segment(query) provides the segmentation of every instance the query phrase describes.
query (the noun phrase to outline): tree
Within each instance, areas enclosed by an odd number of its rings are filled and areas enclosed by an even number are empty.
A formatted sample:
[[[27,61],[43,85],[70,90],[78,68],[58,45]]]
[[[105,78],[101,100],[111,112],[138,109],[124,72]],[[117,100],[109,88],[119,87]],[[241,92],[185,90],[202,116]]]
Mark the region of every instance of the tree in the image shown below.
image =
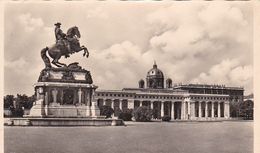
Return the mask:
[[[4,97],[4,108],[6,108],[10,109],[10,107],[13,107],[14,103],[14,95],[7,95],[5,96]]]
[[[248,120],[253,120],[254,112],[253,114],[254,104],[252,100],[248,100],[244,101],[244,102],[240,104],[240,112],[239,116],[242,117],[247,120],[250,119]]]
[[[114,110],[109,106],[103,105],[105,106],[101,106],[100,109],[100,115],[102,116],[106,116],[106,118],[111,118],[111,117],[114,112]]]
[[[23,94],[24,95],[17,94],[17,98],[16,103],[17,107],[22,107],[26,109],[30,109],[33,105],[33,103],[35,100],[35,99],[34,95],[33,95],[29,97],[27,95]]]
[[[4,98],[4,108],[7,108],[11,110],[12,114],[12,116],[17,117],[22,117],[24,112],[23,112],[24,110],[22,109],[31,109],[32,105],[33,107],[33,103],[35,100],[35,96],[33,95],[29,97],[25,94],[21,95],[22,94],[17,94],[17,95],[15,98],[14,95],[6,95]]]
[[[133,111],[133,115],[136,121],[144,122],[151,121],[153,113],[153,112],[149,107],[145,106],[140,106],[142,107],[139,107]]]
[[[241,102],[231,101],[230,104],[230,117],[239,117],[239,114]]]
[[[126,121],[131,121],[132,119],[132,117],[133,109],[125,109],[127,110],[120,111],[118,118],[123,120]]]

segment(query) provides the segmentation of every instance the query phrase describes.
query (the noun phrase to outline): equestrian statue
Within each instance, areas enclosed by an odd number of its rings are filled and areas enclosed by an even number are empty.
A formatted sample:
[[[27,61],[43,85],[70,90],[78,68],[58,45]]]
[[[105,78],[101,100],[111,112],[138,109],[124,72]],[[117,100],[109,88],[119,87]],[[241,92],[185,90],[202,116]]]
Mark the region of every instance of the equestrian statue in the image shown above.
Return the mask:
[[[63,33],[64,32],[60,29],[61,23],[57,22],[59,23],[54,24],[55,26],[55,33],[56,43],[50,47],[46,47],[41,50],[41,56],[45,64],[46,69],[47,68],[51,68],[52,67],[51,63],[55,65],[55,66],[60,67],[64,66],[64,67],[68,66],[66,64],[62,63],[59,62],[59,59],[63,56],[65,56],[65,58],[69,57],[69,55],[82,50],[84,51],[83,56],[84,58],[84,56],[88,57],[89,55],[88,49],[84,46],[80,46],[79,39],[77,39],[81,37],[78,27],[74,26],[68,29],[67,34]],[[50,60],[46,54],[47,51],[49,55],[53,60],[51,61],[53,62],[50,62]]]

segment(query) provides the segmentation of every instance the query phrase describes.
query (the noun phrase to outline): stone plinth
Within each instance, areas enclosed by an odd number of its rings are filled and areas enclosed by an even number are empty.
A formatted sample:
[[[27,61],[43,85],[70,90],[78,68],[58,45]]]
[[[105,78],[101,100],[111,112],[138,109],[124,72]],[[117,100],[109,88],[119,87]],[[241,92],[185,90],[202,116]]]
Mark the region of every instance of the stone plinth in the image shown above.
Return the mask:
[[[35,85],[36,101],[31,109],[30,114],[25,117],[51,117],[55,118],[68,117],[87,117],[91,116],[95,117],[100,116],[100,112],[98,107],[92,102],[95,100],[94,93],[97,87],[92,84],[92,79],[89,71],[83,69],[74,63],[68,67],[64,68],[51,68],[43,69],[41,73],[37,83]]]
[[[88,117],[84,118],[11,118],[10,121],[10,125],[8,126],[120,126],[125,125],[123,120],[119,119],[106,119],[103,117],[97,117],[95,118],[91,117]]]

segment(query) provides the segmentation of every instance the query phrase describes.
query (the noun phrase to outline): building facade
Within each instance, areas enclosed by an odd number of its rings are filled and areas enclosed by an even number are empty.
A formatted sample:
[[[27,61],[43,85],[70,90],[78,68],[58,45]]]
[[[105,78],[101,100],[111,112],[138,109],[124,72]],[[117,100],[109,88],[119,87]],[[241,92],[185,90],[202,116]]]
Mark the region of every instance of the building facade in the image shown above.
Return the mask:
[[[240,87],[227,87],[223,85],[213,85],[191,84],[183,85],[181,84],[177,85],[173,85],[171,78],[167,78],[164,85],[164,76],[162,71],[157,67],[156,63],[154,63],[153,68],[148,71],[146,79],[146,83],[142,78],[139,82],[139,88],[124,88],[121,90],[97,90],[95,93],[95,97],[98,106],[106,105],[112,107],[115,111],[119,109],[123,111],[127,109],[135,109],[141,106],[147,106],[155,111],[153,117],[155,119],[161,119],[164,115],[170,116],[172,120],[211,120],[226,119],[230,118],[230,102],[235,100],[238,101],[243,100],[243,94],[244,90]]]

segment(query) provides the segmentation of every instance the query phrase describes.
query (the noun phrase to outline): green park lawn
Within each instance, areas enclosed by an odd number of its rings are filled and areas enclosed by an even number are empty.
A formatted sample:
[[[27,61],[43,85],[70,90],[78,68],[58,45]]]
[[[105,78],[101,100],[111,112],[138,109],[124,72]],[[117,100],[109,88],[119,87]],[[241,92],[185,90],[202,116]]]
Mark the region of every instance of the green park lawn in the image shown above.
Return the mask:
[[[127,122],[127,126],[92,127],[4,127],[4,149],[5,153],[253,153],[253,122],[168,122],[151,122],[147,123]]]

